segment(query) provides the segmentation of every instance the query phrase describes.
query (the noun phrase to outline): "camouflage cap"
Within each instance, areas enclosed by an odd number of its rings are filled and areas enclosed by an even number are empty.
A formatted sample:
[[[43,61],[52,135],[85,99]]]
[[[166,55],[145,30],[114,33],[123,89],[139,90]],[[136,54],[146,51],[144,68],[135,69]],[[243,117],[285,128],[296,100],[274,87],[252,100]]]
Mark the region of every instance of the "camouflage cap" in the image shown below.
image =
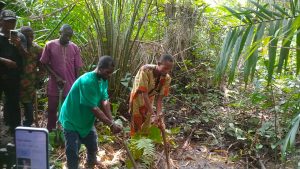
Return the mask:
[[[15,12],[14,12],[10,10],[3,10],[1,13],[0,19],[5,20],[16,20],[17,18]]]

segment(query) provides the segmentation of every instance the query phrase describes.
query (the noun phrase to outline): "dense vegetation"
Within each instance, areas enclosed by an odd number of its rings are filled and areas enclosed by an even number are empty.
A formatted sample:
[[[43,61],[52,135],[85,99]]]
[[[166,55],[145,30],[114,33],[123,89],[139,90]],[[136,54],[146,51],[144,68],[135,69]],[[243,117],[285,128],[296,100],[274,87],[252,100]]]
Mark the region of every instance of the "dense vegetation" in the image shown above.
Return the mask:
[[[297,136],[300,120],[300,81],[299,77],[300,65],[300,2],[296,0],[271,1],[265,0],[249,1],[243,5],[234,0],[230,1],[224,0],[222,6],[212,6],[202,0],[130,0],[126,1],[118,0],[72,0],[68,1],[16,0],[7,2],[6,8],[16,11],[19,17],[17,27],[29,25],[34,28],[36,35],[36,42],[43,46],[47,41],[58,37],[58,28],[64,23],[69,23],[75,31],[75,35],[72,40],[80,46],[85,65],[82,72],[92,70],[99,55],[112,55],[117,62],[118,68],[110,81],[111,97],[113,104],[114,116],[118,117],[127,113],[127,103],[132,79],[141,64],[155,62],[156,57],[163,53],[169,53],[176,57],[176,66],[172,73],[172,94],[165,101],[165,118],[173,151],[181,150],[183,142],[190,140],[197,145],[206,146],[210,152],[222,152],[228,161],[249,167],[265,167],[284,164],[288,161],[290,165],[295,166],[299,157],[297,151]],[[150,138],[135,138],[130,141],[130,148],[136,159],[141,158],[144,166],[153,166],[155,151],[154,143],[162,143],[161,138],[154,136]],[[116,139],[107,132],[107,128],[99,127],[100,142],[111,142]],[[39,102],[45,102],[45,98],[41,98]],[[153,128],[153,135],[158,132]],[[129,124],[124,123],[125,128]],[[297,159],[290,161],[285,159]]]

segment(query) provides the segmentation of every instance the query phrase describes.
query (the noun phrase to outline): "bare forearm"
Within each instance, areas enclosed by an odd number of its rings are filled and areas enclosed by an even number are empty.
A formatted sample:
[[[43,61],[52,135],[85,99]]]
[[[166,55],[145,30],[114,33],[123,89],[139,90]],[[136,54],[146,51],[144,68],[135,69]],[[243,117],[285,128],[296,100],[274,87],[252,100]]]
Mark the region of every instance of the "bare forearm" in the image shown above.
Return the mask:
[[[110,118],[108,119],[113,120],[111,112],[110,103],[108,100],[106,100],[102,102],[102,106],[104,110],[104,112],[107,118]]]
[[[149,113],[154,114],[155,114],[153,110],[152,103],[151,105],[148,93],[143,93],[145,92],[142,93],[145,104],[146,107]]]
[[[48,64],[44,64],[44,66],[48,72],[54,76],[56,78],[58,78],[58,76],[52,69]]]
[[[12,61],[12,60],[1,57],[0,58],[0,63],[4,64],[6,67],[11,68],[17,68],[18,67],[16,62]]]
[[[107,125],[111,126],[113,124],[112,120],[111,120],[106,116],[104,112],[101,111],[99,107],[96,107],[92,108],[92,110],[93,114],[94,112],[95,117],[99,119],[101,121]]]
[[[157,104],[156,109],[158,114],[161,114],[162,112],[162,104],[163,96],[159,96],[157,100]]]

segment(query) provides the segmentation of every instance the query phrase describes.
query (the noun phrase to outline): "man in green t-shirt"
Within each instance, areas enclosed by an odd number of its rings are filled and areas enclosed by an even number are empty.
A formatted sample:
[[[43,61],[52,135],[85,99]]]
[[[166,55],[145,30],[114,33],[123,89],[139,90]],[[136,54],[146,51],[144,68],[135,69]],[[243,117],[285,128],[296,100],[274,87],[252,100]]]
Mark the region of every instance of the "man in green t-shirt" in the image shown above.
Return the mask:
[[[97,147],[97,134],[94,125],[95,119],[97,118],[105,124],[110,126],[113,132],[117,133],[121,131],[121,127],[113,123],[110,107],[110,104],[107,90],[108,88],[108,82],[107,80],[114,70],[115,64],[113,59],[109,56],[101,56],[99,60],[97,67],[94,71],[86,73],[77,79],[74,83],[61,108],[59,119],[64,131],[65,141],[66,147],[67,165],[69,169],[77,169],[79,161],[78,151],[82,142],[87,147],[87,164],[90,168],[98,164],[96,159]]]

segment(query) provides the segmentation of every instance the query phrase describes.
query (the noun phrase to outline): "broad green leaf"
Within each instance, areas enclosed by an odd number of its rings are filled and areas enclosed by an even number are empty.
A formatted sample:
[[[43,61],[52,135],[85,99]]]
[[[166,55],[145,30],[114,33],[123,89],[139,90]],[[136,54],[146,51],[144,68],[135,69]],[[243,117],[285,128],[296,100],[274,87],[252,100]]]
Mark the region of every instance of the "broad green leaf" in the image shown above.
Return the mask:
[[[160,129],[155,126],[151,126],[149,129],[148,138],[152,140],[152,141],[156,143],[160,143],[162,142],[162,138]]]

